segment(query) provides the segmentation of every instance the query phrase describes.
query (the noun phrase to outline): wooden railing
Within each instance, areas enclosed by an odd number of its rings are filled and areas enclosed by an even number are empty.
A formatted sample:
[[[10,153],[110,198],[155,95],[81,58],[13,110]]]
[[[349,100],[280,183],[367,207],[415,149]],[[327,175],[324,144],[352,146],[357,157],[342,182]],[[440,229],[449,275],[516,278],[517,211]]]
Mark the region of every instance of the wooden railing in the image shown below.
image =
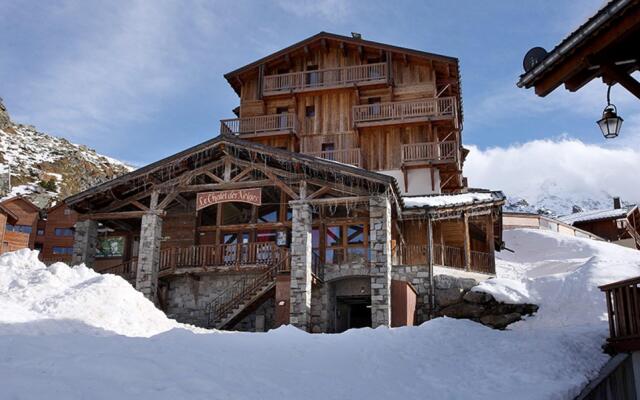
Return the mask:
[[[244,275],[213,300],[208,306],[208,326],[213,327],[222,328],[216,325],[232,315],[233,311],[239,306],[244,305],[255,296],[266,286],[275,282],[277,275],[281,272],[289,270],[289,257],[285,257],[274,265],[267,267],[264,271],[257,274],[250,274]]]
[[[353,84],[378,83],[387,79],[387,70],[386,63],[369,64],[310,71],[305,71],[274,75],[268,75],[263,77],[263,94],[268,95],[282,93],[325,88],[332,88],[353,85]]]
[[[456,115],[456,106],[455,97],[441,97],[421,100],[397,102],[377,103],[353,106],[353,119],[354,123],[359,124],[374,123],[384,121],[395,122],[409,120],[454,118]]]
[[[253,243],[233,244],[207,245],[197,245],[186,247],[175,247],[162,250],[160,254],[160,271],[174,270],[182,268],[209,267],[221,266],[234,267],[261,265],[266,266],[273,265],[280,262],[284,256],[285,249],[280,248],[273,242],[251,242]]]
[[[121,276],[122,277],[133,284],[136,278],[137,270],[138,258],[135,257],[118,265],[111,267],[98,271],[103,274],[107,273]]]
[[[62,262],[68,264],[70,263],[72,259],[72,255],[68,254],[66,255],[60,255],[48,257],[39,257],[40,261],[46,265],[49,266],[53,264],[58,262]]]
[[[287,131],[298,134],[298,121],[295,113],[282,113],[252,117],[221,120],[220,133],[238,135],[254,135],[265,134],[271,132],[278,132]]]
[[[423,161],[433,162],[442,161],[456,161],[457,157],[458,148],[456,141],[445,141],[441,142],[430,142],[406,144],[402,144],[402,162],[404,163],[408,162]]]
[[[610,334],[608,341],[614,350],[621,352],[626,351],[636,351],[640,350],[640,277],[630,279],[600,286],[600,289],[605,293],[608,315]]]
[[[362,154],[360,148],[353,148],[355,149],[333,150],[330,151],[312,152],[305,153],[305,154],[325,159],[355,166],[360,167],[362,166]]]
[[[394,265],[428,265],[428,254],[427,245],[399,245],[393,251],[392,259]],[[436,265],[459,269],[465,269],[464,249],[452,246],[433,244],[433,263]],[[495,263],[493,254],[476,251],[471,251],[471,262],[469,270],[474,272],[489,273],[495,273]]]

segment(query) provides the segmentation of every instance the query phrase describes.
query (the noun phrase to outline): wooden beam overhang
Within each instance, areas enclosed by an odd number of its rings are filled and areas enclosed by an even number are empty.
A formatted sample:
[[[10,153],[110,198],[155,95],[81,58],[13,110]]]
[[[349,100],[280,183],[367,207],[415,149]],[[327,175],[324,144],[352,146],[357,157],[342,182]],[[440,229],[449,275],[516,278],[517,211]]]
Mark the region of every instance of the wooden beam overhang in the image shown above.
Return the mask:
[[[147,214],[153,214],[161,216],[165,216],[165,212],[162,210],[151,210],[147,211],[127,211],[115,212],[101,213],[79,214],[77,219],[81,221],[88,220],[109,220],[128,219],[132,219],[141,218]]]

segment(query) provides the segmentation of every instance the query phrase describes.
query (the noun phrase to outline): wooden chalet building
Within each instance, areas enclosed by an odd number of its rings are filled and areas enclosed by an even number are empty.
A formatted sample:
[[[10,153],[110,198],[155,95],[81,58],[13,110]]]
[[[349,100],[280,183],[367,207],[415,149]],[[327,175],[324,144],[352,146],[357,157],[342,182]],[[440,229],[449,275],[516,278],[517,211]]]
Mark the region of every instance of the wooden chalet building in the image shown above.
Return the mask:
[[[352,327],[415,324],[427,319],[434,313],[433,265],[470,272],[494,274],[494,251],[502,244],[501,207],[505,200],[502,193],[468,189],[461,170],[466,152],[461,143],[462,116],[458,59],[339,35],[321,33],[225,75],[241,100],[235,118],[221,120],[220,136],[64,200],[78,215],[75,233],[74,262],[124,276],[175,319],[208,327],[261,331],[287,323],[312,332],[339,332]]]

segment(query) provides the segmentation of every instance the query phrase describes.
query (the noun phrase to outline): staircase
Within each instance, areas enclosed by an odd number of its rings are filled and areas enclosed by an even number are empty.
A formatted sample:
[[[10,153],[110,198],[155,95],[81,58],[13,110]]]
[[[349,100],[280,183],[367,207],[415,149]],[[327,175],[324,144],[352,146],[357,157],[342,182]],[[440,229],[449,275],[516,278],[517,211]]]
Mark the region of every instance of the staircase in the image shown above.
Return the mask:
[[[625,225],[626,229],[630,236],[634,239],[636,248],[640,250],[640,235],[636,229],[635,228],[633,223],[630,219],[629,215],[625,221]]]
[[[281,272],[289,270],[289,256],[283,258],[280,262],[268,267],[259,274],[245,275],[212,301],[208,306],[208,327],[218,329],[224,329],[244,311],[275,287],[277,275]]]

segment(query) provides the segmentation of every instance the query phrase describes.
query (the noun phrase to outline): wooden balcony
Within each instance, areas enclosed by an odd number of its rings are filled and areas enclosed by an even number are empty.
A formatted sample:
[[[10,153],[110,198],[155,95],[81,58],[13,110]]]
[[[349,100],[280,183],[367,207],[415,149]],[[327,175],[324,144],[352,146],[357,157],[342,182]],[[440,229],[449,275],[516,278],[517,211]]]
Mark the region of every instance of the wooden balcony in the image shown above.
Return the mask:
[[[470,258],[470,264],[467,270],[465,263],[464,249],[452,246],[433,244],[433,261],[434,265],[488,274],[495,274],[495,260],[493,254],[479,251],[471,251]],[[412,245],[400,245],[393,249],[392,261],[394,265],[428,265],[428,252],[427,245]]]
[[[610,334],[608,341],[609,345],[614,351],[621,352],[637,351],[640,350],[640,277],[630,279],[600,286],[600,289],[605,293],[608,315]]]
[[[271,95],[287,93],[353,86],[358,86],[387,83],[387,67],[386,63],[371,64],[351,66],[311,71],[306,71],[264,76],[263,81],[263,95]]]
[[[456,162],[458,159],[458,146],[456,141],[444,141],[442,142],[427,142],[421,143],[403,144],[401,150],[401,157],[403,165],[410,164],[437,163]]]
[[[298,134],[298,121],[295,113],[284,113],[252,117],[221,120],[220,134],[230,134],[240,136],[245,138],[250,137],[254,137],[271,136],[287,134]]]
[[[423,122],[425,121],[455,119],[457,115],[455,97],[443,97],[439,98],[435,98],[411,101],[380,103],[353,106],[353,120],[355,125],[359,127],[395,124],[400,123]]]
[[[333,161],[358,167],[362,167],[362,152],[358,147],[353,149],[337,150],[327,151],[313,152],[309,152],[305,153],[305,154]]]

